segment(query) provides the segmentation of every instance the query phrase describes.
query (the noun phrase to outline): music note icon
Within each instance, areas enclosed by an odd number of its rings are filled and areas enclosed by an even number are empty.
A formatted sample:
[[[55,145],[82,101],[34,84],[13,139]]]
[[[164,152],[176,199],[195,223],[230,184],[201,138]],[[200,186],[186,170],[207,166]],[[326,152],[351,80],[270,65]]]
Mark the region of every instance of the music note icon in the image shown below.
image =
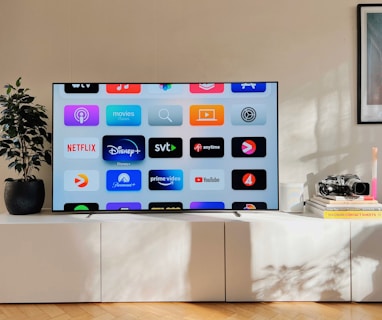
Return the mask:
[[[118,83],[114,84],[106,84],[106,90],[108,93],[121,94],[137,94],[141,92],[141,86],[142,85],[133,83],[128,84],[124,83]]]
[[[116,89],[119,91],[123,90],[121,89],[127,90],[129,88],[129,84],[119,84]]]

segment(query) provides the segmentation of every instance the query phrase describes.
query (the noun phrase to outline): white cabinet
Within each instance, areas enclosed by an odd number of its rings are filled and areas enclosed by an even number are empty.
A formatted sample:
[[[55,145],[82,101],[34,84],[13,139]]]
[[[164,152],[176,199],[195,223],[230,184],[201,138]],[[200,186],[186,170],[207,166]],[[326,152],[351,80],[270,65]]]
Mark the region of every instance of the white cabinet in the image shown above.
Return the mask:
[[[382,220],[325,220],[306,215],[295,215],[278,212],[268,212],[244,213],[240,219],[229,213],[191,214],[114,214],[94,215],[89,218],[85,215],[57,215],[47,212],[42,214],[25,216],[12,216],[8,214],[0,214],[0,303],[11,303],[155,301],[372,301],[382,301]]]
[[[14,217],[8,216],[5,223],[0,223],[0,252],[1,256],[0,269],[0,302],[4,303],[74,302],[87,302],[100,301],[101,297],[100,283],[100,223],[57,223],[49,219],[45,221],[36,217]]]
[[[132,216],[118,220],[118,215],[110,222],[110,215],[102,224],[102,301],[225,301],[224,244],[224,221],[195,215],[181,214],[183,215],[146,215]]]
[[[246,215],[239,220],[226,223],[226,301],[347,301],[351,300],[350,287],[350,227],[349,222],[309,218],[278,213],[273,213]]]
[[[353,220],[351,223],[351,228],[352,282],[352,297],[353,301],[364,302],[378,302],[382,301],[382,220]]]

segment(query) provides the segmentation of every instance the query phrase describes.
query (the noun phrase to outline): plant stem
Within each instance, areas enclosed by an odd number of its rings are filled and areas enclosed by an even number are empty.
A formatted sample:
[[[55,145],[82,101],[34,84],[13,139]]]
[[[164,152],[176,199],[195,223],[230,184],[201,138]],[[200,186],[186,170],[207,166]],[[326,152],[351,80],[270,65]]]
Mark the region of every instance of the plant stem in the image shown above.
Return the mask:
[[[27,155],[26,156],[27,150],[26,143],[24,137],[20,136],[19,137],[21,143],[22,151],[22,162],[24,170],[23,171],[23,179],[26,180],[27,180],[29,168],[28,166],[28,162]]]

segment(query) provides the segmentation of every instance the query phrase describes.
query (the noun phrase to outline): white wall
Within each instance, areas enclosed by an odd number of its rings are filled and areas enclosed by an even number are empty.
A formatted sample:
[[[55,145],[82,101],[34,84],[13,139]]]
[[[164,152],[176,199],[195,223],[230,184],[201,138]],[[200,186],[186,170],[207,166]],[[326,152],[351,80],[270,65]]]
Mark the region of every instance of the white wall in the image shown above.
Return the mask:
[[[36,96],[38,102],[47,106],[51,115],[51,82],[157,82],[195,81],[200,82],[278,80],[279,84],[280,181],[307,181],[308,175],[310,187],[329,174],[356,173],[365,181],[371,181],[371,147],[376,146],[382,151],[381,133],[382,125],[356,125],[356,87],[357,71],[356,6],[360,1],[350,0],[243,0],[239,1],[223,0],[139,0],[65,0],[0,0],[0,85],[12,82],[22,75],[24,85],[31,88],[31,94]],[[46,165],[38,175],[45,180],[47,191],[46,207],[50,207],[51,168]],[[0,159],[0,182],[11,174],[4,159]],[[378,194],[382,200],[382,186]],[[0,200],[0,209],[4,210],[4,205]],[[382,169],[379,175],[382,182]]]

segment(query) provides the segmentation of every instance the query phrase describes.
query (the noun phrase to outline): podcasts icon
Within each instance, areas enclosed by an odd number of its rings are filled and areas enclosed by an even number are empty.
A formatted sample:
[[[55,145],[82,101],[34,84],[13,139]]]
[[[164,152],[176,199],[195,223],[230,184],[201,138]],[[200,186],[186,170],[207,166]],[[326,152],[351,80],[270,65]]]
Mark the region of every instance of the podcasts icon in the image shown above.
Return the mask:
[[[65,125],[70,126],[97,126],[99,123],[99,109],[97,105],[67,105],[64,109],[64,121]]]
[[[88,110],[86,108],[80,107],[75,110],[74,115],[75,120],[81,124],[81,125],[85,123],[89,118],[90,115]]]

